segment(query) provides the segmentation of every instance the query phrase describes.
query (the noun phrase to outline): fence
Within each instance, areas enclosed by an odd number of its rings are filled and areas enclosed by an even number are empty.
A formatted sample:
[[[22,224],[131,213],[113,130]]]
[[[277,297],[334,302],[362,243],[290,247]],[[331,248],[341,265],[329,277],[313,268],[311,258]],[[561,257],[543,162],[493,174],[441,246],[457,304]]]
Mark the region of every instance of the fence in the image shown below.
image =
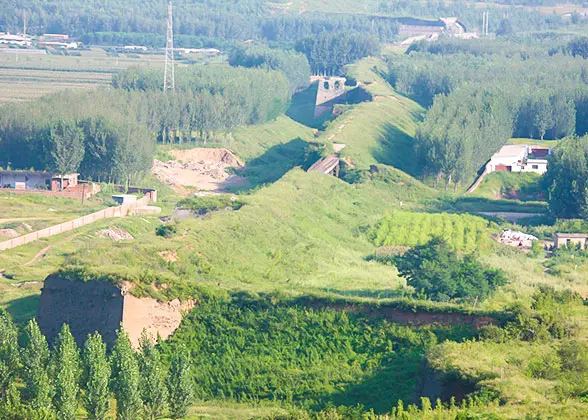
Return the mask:
[[[110,207],[88,215],[83,216],[73,220],[56,225],[34,232],[14,238],[4,242],[0,242],[0,251],[12,249],[25,244],[44,238],[49,237],[71,231],[103,219],[119,217],[126,217],[132,211],[138,208],[146,206],[150,203],[150,196],[146,196],[133,203],[115,207]]]
[[[79,200],[86,200],[100,192],[101,189],[99,184],[81,181],[77,186],[65,189],[62,191],[36,190],[19,190],[11,188],[0,188],[0,191],[15,194],[26,194],[28,195],[33,194],[51,197],[67,198]]]

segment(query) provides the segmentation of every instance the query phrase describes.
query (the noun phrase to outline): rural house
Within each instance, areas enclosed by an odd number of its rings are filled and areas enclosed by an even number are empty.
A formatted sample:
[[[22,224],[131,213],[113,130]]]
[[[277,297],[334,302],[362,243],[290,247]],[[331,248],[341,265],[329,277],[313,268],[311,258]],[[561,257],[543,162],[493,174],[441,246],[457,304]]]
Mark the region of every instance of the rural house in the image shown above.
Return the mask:
[[[4,170],[0,172],[0,188],[6,189],[23,190],[32,190],[59,191],[78,186],[78,180],[79,174],[58,175],[50,172],[38,171]]]
[[[555,248],[570,247],[578,247],[581,249],[588,249],[588,234],[578,233],[556,233],[555,238]]]
[[[498,152],[494,154],[486,166],[486,173],[499,172],[532,172],[540,174],[547,172],[548,162],[548,157],[552,154],[552,149],[547,147],[528,145],[507,144],[501,148]]]

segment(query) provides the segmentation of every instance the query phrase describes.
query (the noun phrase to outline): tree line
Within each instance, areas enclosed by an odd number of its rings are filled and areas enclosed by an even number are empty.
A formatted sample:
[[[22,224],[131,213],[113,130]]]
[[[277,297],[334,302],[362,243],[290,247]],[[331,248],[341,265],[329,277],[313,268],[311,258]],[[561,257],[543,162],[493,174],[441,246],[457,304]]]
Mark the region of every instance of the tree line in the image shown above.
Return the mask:
[[[550,55],[546,47],[526,47],[516,44],[508,50],[510,43],[504,43],[502,52],[486,41],[468,44],[457,41],[443,41],[436,44],[416,46],[407,56],[397,57],[389,62],[389,79],[395,88],[429,108],[424,120],[418,127],[415,144],[415,148],[427,175],[433,175],[438,183],[445,179],[445,185],[469,182],[479,169],[511,137],[528,137],[540,139],[558,139],[575,134],[582,135],[588,131],[588,63],[583,58],[560,54]]]
[[[397,39],[399,25],[405,16],[458,16],[470,29],[481,27],[482,15],[478,6],[461,2],[416,2],[408,1],[384,2],[368,1],[365,5],[367,14],[349,14],[324,12],[306,13],[283,13],[272,4],[262,0],[216,1],[205,1],[178,2],[174,4],[176,33],[180,42],[215,42],[220,39],[225,40],[263,39],[270,42],[285,42],[294,43],[309,36],[315,36],[323,32],[352,32],[370,34],[381,41],[389,42]],[[124,43],[134,34],[141,34],[143,44],[155,47],[164,47],[167,9],[165,2],[133,0],[126,1],[110,0],[107,8],[102,1],[27,0],[16,2],[8,2],[0,11],[0,30],[14,32],[22,31],[23,17],[26,11],[29,33],[64,33],[81,37],[86,42],[109,43]],[[556,29],[572,23],[558,16],[504,4],[503,6],[485,5],[491,12],[490,29],[494,32],[500,28],[507,14],[510,27],[522,31],[541,29]],[[124,36],[103,36],[109,33],[118,33]],[[156,38],[149,34],[162,34]]]
[[[165,143],[191,141],[197,139],[205,141],[219,131],[225,131],[241,125],[262,123],[275,118],[287,109],[293,90],[282,72],[259,69],[233,68],[227,66],[178,69],[176,76],[176,91],[165,94],[162,90],[162,71],[132,68],[115,75],[112,82],[114,89],[85,92],[66,91],[47,96],[30,103],[4,105],[0,114],[0,146],[3,151],[1,165],[24,169],[50,169],[60,173],[77,172],[94,180],[126,183],[141,178],[151,167],[157,141]]]
[[[305,38],[300,41],[296,44],[296,50],[305,54],[310,63],[313,74],[330,75],[341,75],[344,70],[344,66],[365,57],[378,55],[380,50],[379,44],[375,38],[369,35],[339,32],[339,33],[323,32],[316,36]]]
[[[550,161],[548,171],[545,176],[546,183],[548,187],[548,200],[551,212],[556,216],[562,218],[582,218],[588,221],[588,135],[581,137],[572,137],[564,140],[555,148],[554,153]]]
[[[168,361],[164,360],[159,350],[145,331],[141,335],[138,352],[135,351],[127,334],[121,328],[110,352],[99,333],[90,334],[80,350],[68,327],[64,323],[52,349],[34,319],[28,323],[21,334],[6,312],[0,311],[0,418],[19,420],[51,419],[70,420],[76,419],[82,407],[88,419],[103,420],[110,417],[112,396],[116,401],[116,418],[120,420],[154,419],[166,414],[176,419],[185,417],[193,396],[194,387],[188,353],[185,348],[179,349]]]
[[[275,49],[264,46],[240,46],[233,49],[229,57],[229,64],[232,66],[240,66],[250,68],[261,68],[269,70],[278,70],[284,73],[289,83],[292,92],[308,87],[310,78],[310,65],[305,55],[291,50],[287,50]]]

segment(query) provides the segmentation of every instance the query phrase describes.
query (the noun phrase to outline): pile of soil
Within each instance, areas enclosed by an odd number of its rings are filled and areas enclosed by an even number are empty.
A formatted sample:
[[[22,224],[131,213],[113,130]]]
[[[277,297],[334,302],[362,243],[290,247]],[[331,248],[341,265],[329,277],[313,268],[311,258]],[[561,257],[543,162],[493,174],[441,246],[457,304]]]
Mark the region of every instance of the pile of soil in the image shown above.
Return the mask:
[[[7,238],[11,239],[20,236],[18,232],[12,229],[0,229],[0,238]]]
[[[165,162],[155,160],[152,172],[164,183],[170,186],[180,193],[184,192],[182,187],[194,187],[201,190],[220,191],[232,185],[238,185],[245,182],[243,178],[227,173],[227,168],[240,168],[244,166],[235,155],[227,149],[221,148],[195,148],[187,150],[173,150],[168,153],[176,159]]]
[[[109,227],[109,228],[99,231],[95,234],[98,236],[111,239],[115,241],[132,240],[135,238],[132,235],[122,229],[115,227]]]

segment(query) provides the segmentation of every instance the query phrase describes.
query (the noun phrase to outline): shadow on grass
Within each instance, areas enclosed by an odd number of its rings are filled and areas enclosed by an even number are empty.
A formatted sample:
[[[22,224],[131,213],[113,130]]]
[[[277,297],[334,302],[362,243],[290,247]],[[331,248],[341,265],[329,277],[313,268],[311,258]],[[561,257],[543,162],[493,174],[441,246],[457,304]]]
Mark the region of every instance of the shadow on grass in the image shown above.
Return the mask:
[[[382,367],[359,383],[349,385],[346,389],[334,394],[329,395],[319,402],[320,408],[330,404],[337,406],[345,406],[352,407],[360,404],[364,406],[366,410],[372,409],[377,413],[383,414],[391,411],[392,407],[396,406],[399,399],[406,403],[414,403],[418,401],[421,379],[423,375],[424,357],[423,353],[416,351],[412,352],[392,352],[387,354]]]
[[[248,162],[245,167],[237,171],[237,174],[246,178],[250,185],[236,187],[231,190],[236,192],[246,192],[257,188],[263,185],[275,182],[294,167],[301,166],[305,169],[314,162],[308,162],[307,153],[308,143],[300,138],[296,138],[287,143],[276,145],[267,150],[260,156]]]
[[[381,299],[402,298],[406,297],[410,294],[405,290],[391,289],[375,290],[371,289],[349,290],[340,290],[323,288],[321,291],[330,294],[347,297],[352,297],[375,298]]]
[[[414,146],[414,139],[409,135],[392,124],[387,123],[384,126],[381,134],[378,140],[380,147],[374,151],[374,157],[379,163],[392,166],[415,177],[420,175],[419,167]]]
[[[300,123],[309,127],[321,130],[324,129],[326,122],[331,118],[328,114],[316,119],[314,118],[314,114],[316,99],[318,88],[318,82],[315,82],[306,89],[294,95],[290,106],[286,113],[287,116]]]
[[[484,212],[535,213],[539,216],[548,212],[547,202],[534,202],[514,200],[508,200],[502,199],[496,200],[479,197],[456,197],[446,196],[429,203],[428,207],[432,210],[436,211],[455,212],[467,212],[471,213]]]
[[[7,303],[6,308],[7,312],[11,315],[14,321],[19,324],[24,324],[36,316],[38,310],[40,299],[40,295],[31,295],[15,299]]]

